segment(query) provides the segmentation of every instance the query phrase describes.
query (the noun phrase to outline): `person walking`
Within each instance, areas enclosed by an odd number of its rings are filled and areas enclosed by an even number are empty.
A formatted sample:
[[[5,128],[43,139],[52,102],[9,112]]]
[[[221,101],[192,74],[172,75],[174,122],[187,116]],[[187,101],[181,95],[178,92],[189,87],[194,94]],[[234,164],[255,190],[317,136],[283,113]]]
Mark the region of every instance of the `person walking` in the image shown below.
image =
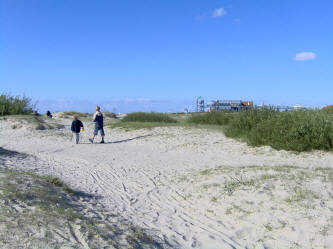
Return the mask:
[[[96,111],[93,117],[93,121],[95,124],[94,132],[94,136],[88,140],[92,143],[94,142],[94,137],[98,135],[98,131],[99,131],[102,138],[101,142],[99,143],[104,143],[104,137],[105,135],[103,127],[103,115],[100,111],[100,107],[98,106],[96,106]]]
[[[79,120],[77,115],[74,115],[74,119],[71,126],[72,135],[72,139],[71,139],[72,141],[74,135],[75,137],[76,144],[80,143],[79,142],[79,135],[82,127],[82,131],[83,129],[83,123]]]

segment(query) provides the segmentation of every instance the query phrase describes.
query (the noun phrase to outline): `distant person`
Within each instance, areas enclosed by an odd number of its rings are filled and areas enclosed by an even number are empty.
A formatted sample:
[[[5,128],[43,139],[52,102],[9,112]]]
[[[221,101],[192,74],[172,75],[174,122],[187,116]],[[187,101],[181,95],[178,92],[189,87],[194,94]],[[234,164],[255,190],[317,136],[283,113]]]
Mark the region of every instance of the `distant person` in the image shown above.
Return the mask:
[[[77,114],[76,116],[75,114],[74,119],[71,126],[72,135],[72,139],[71,139],[72,141],[74,135],[75,137],[76,144],[80,143],[79,142],[79,135],[82,127],[82,131],[83,129],[83,123],[79,120]]]
[[[98,106],[96,106],[96,112],[94,114],[93,118],[93,122],[95,122],[94,134],[93,138],[89,139],[89,140],[92,144],[94,141],[95,136],[97,136],[99,131],[102,138],[101,142],[99,143],[104,143],[104,137],[105,135],[103,127],[103,115],[100,111],[100,107]]]
[[[48,116],[46,117],[52,118],[52,115],[50,111],[48,110],[46,114]]]

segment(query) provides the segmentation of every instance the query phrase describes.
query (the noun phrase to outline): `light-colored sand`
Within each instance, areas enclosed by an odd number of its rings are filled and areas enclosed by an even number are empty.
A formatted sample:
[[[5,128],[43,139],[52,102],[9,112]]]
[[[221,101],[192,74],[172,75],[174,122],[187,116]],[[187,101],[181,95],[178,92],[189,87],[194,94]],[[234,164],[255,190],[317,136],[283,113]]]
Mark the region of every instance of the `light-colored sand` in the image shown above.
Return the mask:
[[[57,122],[67,125],[63,130],[36,130],[24,122],[0,120],[0,147],[33,155],[35,159],[26,163],[26,169],[45,174],[58,176],[72,188],[101,196],[101,203],[114,212],[120,214],[139,226],[160,230],[161,237],[180,248],[295,248],[333,248],[333,187],[332,182],[333,154],[326,152],[297,153],[273,150],[269,147],[252,148],[241,142],[227,138],[220,132],[203,129],[172,127],[149,130],[124,131],[120,129],[106,129],[106,144],[90,144],[87,139],[92,133],[92,124],[86,122],[87,127],[81,138],[82,144],[77,145],[70,141],[69,120],[58,118]],[[301,168],[287,170],[281,166],[296,166]],[[315,168],[331,168],[326,171]],[[10,128],[14,124],[18,125],[16,129]],[[265,166],[250,168],[245,166]],[[287,179],[293,173],[295,177]],[[302,188],[307,183],[306,189]],[[296,197],[292,195],[294,190]]]

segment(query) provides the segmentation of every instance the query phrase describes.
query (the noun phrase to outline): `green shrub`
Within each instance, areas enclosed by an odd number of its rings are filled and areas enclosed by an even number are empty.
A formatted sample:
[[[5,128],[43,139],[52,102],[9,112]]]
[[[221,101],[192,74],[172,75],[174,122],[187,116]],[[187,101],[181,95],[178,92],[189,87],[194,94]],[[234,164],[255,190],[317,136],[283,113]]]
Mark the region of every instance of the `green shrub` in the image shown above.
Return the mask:
[[[56,177],[50,176],[46,176],[45,179],[47,182],[55,186],[62,187],[63,185],[62,181],[58,178]]]
[[[31,99],[23,95],[22,97],[18,96],[11,96],[8,94],[4,94],[4,93],[0,95],[0,114],[1,116],[8,115],[29,114],[33,113],[33,109],[35,108],[35,105],[31,104]]]
[[[323,111],[315,110],[298,110],[296,111],[282,112],[268,120],[265,120],[257,124],[248,134],[248,140],[251,145],[269,145],[275,148],[298,151],[308,151],[313,149],[324,150],[333,150],[333,122],[332,115],[329,115]]]
[[[281,149],[297,151],[309,151],[314,149],[321,150],[333,150],[333,110],[328,109],[322,110],[297,110],[280,112],[272,107],[256,108],[235,113],[216,112],[192,115],[187,121],[191,123],[200,124],[223,125],[225,134],[230,137],[243,139],[253,146],[269,145],[277,149]]]
[[[226,130],[226,134],[231,137],[241,137],[246,136],[249,132],[250,131],[260,123],[271,119],[275,116],[279,114],[279,111],[277,111],[270,107],[265,107],[267,108],[255,108],[248,110],[235,113],[232,114],[234,114],[232,119],[230,120],[228,128]]]
[[[189,117],[187,121],[190,123],[197,124],[219,125],[228,125],[233,116],[233,113],[223,112],[217,112],[213,111],[215,112],[211,112],[205,113],[195,114]]]
[[[152,122],[171,123],[176,123],[177,121],[169,116],[169,115],[161,113],[149,113],[141,112],[137,112],[135,113],[131,113],[126,115],[122,120],[122,122]]]

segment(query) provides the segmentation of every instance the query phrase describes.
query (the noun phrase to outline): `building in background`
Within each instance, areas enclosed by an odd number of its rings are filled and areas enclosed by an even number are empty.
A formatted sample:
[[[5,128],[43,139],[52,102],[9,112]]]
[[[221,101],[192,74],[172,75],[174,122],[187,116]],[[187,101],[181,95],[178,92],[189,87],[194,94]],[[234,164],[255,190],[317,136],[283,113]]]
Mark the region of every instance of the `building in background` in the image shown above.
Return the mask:
[[[197,100],[197,112],[214,111],[228,111],[235,112],[243,110],[250,109],[254,107],[253,101],[232,100],[213,100],[209,102],[205,105],[205,102],[201,95]]]

